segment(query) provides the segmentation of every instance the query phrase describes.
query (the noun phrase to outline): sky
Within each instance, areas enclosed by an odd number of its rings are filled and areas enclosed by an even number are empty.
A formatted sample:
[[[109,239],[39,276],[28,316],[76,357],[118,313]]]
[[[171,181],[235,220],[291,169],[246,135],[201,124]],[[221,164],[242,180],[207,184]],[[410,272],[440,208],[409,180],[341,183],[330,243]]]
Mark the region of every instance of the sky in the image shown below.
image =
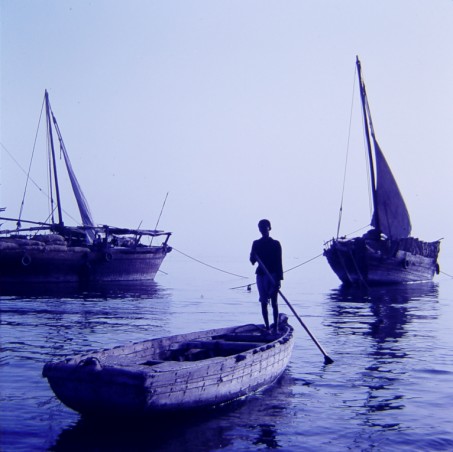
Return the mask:
[[[11,218],[18,215],[37,129],[46,88],[74,168],[97,223],[129,227],[155,228],[167,192],[168,196],[157,228],[174,232],[170,244],[191,256],[228,268],[228,262],[244,260],[244,267],[228,269],[244,272],[252,240],[258,238],[257,220],[268,217],[272,224],[271,234],[283,244],[285,267],[290,267],[322,253],[324,242],[336,235],[347,158],[341,234],[348,234],[369,224],[370,214],[363,136],[355,68],[356,54],[361,61],[376,134],[406,201],[412,220],[412,235],[426,241],[443,238],[440,261],[453,254],[452,172],[453,82],[453,0],[308,0],[302,1],[236,0],[126,1],[106,0],[0,0],[0,150],[0,204]],[[29,183],[22,218],[44,221],[48,213],[46,197]],[[44,140],[37,139],[31,172],[34,181],[45,191]],[[63,194],[64,209],[77,219],[77,210],[67,195]]]

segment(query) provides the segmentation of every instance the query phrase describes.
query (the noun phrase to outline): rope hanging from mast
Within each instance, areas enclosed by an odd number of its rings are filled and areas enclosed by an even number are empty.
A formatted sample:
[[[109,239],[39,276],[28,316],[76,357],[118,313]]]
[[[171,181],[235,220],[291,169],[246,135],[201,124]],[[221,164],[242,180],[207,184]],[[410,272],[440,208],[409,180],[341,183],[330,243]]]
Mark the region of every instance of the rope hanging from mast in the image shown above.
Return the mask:
[[[30,175],[32,164],[36,148],[37,139],[41,121],[44,108],[45,99],[42,104],[39,118],[33,146],[32,154],[29,165],[28,170],[26,173],[26,181],[25,185],[19,213],[17,223],[17,229],[21,229],[21,219],[23,211],[25,200],[27,190],[29,181],[31,180]]]
[[[27,170],[21,165],[10,151],[6,148],[4,144],[0,142],[1,147],[7,154],[25,176],[27,176]],[[39,192],[42,195],[48,200],[50,199],[50,195],[32,178],[29,171],[28,175],[28,179],[35,187]],[[63,211],[67,217],[71,218],[75,223],[79,223],[78,220],[73,217],[70,213],[63,209]],[[37,224],[47,224],[47,223],[51,217],[51,213],[50,212],[46,219],[40,222],[37,222]],[[11,219],[13,218],[7,218],[8,221],[13,221],[17,222],[19,219],[17,218]],[[20,218],[20,222],[24,222],[26,221],[21,219]],[[1,219],[6,219],[5,217]]]
[[[350,142],[352,122],[353,111],[354,105],[354,98],[356,82],[356,77],[357,69],[355,66],[354,72],[353,85],[351,105],[350,112],[350,116],[348,134],[347,144],[346,151],[346,156],[344,168],[343,181],[341,198],[338,221],[336,237],[338,240],[341,223],[343,208],[344,197],[346,181],[346,177],[348,161],[349,156]]]
[[[157,230],[158,225],[164,209],[168,196],[169,192],[167,192],[159,215],[154,229]],[[151,240],[150,245],[152,245],[152,242],[154,237],[152,237]]]

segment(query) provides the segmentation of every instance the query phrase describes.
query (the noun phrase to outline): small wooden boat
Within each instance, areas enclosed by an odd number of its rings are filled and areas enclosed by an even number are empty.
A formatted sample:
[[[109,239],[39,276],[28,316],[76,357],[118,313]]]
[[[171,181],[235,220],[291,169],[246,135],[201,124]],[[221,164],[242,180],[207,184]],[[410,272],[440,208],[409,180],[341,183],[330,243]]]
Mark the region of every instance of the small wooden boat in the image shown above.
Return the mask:
[[[88,354],[75,356],[62,361],[45,363],[43,372],[56,396],[68,407],[85,415],[140,416],[157,412],[181,410],[219,405],[250,394],[272,384],[284,371],[289,361],[294,343],[293,328],[288,324],[286,315],[280,314],[279,333],[269,333],[263,326],[250,324],[158,338]]]

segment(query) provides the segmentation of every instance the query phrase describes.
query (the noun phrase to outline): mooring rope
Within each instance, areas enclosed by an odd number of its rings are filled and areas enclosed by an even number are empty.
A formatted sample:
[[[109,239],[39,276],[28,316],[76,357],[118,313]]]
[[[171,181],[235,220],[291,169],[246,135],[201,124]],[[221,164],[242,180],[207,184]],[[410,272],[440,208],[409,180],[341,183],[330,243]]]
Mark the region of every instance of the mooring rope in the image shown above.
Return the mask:
[[[236,274],[219,268],[212,265],[206,263],[187,254],[177,249],[173,246],[172,245],[172,249],[183,255],[188,258],[208,267],[227,274],[245,279],[248,279],[248,277],[241,275]]]
[[[322,253],[319,254],[303,262],[302,263],[290,268],[290,269],[284,271],[283,273],[288,273],[288,272],[293,270],[314,260],[322,256],[324,254]],[[240,286],[230,288],[231,290],[238,289],[246,287],[250,290],[251,286],[257,284],[255,283],[256,282]]]
[[[322,256],[324,254],[322,253],[319,254],[309,259],[304,262],[293,267],[283,272],[286,273],[295,269],[312,261]]]
[[[234,273],[217,267],[202,261],[181,251],[176,248],[172,246],[173,250],[190,259],[203,265],[218,271],[234,276],[245,279],[250,279],[250,277],[245,276]],[[314,260],[322,256],[324,254],[321,253],[299,264],[284,271],[286,273],[293,270]],[[257,283],[251,283],[239,286],[230,288],[231,289],[237,289],[246,287],[248,288]]]
[[[453,275],[447,273],[443,271],[439,271],[439,273],[440,273],[447,276],[451,278],[453,278]]]

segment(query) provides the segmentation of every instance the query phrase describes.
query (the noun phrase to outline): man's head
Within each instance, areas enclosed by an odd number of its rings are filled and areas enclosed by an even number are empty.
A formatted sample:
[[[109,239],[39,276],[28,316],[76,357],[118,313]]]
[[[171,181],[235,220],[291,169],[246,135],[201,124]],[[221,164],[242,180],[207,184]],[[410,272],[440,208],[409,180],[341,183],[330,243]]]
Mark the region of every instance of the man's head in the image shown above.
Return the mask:
[[[269,232],[271,229],[271,225],[270,221],[266,219],[263,219],[259,221],[258,226],[259,230],[263,236],[269,236]]]

